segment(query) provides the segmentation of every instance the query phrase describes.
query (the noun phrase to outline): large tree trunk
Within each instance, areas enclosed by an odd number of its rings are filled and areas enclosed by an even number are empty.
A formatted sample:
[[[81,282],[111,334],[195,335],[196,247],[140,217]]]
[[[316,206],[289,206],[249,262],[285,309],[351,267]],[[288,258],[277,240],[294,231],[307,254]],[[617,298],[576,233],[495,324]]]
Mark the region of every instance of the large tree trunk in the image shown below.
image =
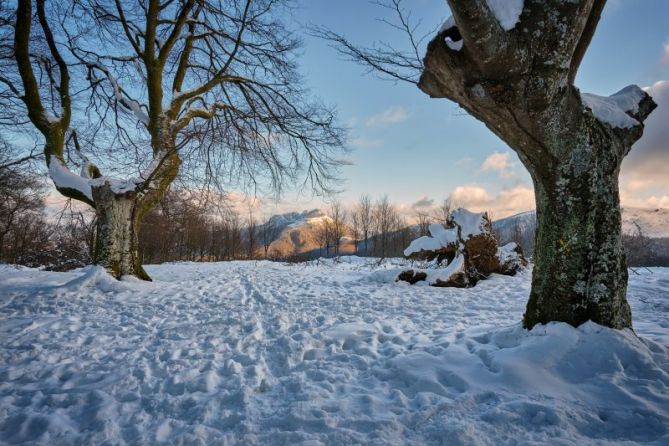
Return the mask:
[[[526,2],[516,26],[502,29],[485,0],[448,0],[455,19],[429,43],[419,88],[431,96],[452,99],[482,122],[515,151],[532,176],[535,188],[538,226],[534,254],[535,265],[531,293],[524,319],[524,326],[529,329],[539,322],[562,321],[576,326],[589,320],[615,328],[631,327],[631,311],[626,299],[627,272],[621,238],[618,180],[620,165],[632,146],[642,135],[644,120],[656,106],[651,98],[637,87],[629,87],[610,98],[589,96],[594,108],[604,104],[604,111],[593,111],[573,83],[578,67],[597,25],[605,0],[587,0],[568,2],[553,0]],[[457,50],[446,39],[461,41]]]
[[[139,204],[135,192],[115,193],[108,183],[92,188],[94,202],[96,206],[97,224],[93,260],[95,264],[102,266],[112,275],[117,278],[127,275],[132,275],[144,280],[151,280],[141,265],[138,253],[138,234],[140,221],[138,212]]]
[[[618,195],[618,164],[614,157],[594,151],[593,160],[572,158],[560,166],[557,177],[542,178],[535,187],[538,225],[536,235],[532,288],[523,322],[528,329],[538,323],[561,321],[577,326],[589,320],[615,328],[631,327],[631,310],[626,300],[627,272],[621,234],[621,222]]]

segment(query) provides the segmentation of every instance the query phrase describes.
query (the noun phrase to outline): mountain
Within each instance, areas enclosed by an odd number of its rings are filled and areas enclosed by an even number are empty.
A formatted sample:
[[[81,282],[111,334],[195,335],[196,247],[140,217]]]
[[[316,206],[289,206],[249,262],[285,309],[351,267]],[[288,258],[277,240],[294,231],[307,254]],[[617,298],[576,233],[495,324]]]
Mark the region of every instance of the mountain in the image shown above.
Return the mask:
[[[319,257],[321,248],[319,234],[325,224],[333,219],[318,209],[314,209],[309,211],[280,214],[272,216],[268,224],[275,235],[274,240],[271,244],[269,250],[271,256],[285,258],[294,256],[307,257]],[[354,245],[350,239],[343,237],[339,248],[341,254],[351,254],[354,250]],[[261,224],[258,230],[261,234],[263,229]]]
[[[669,209],[648,209],[627,207],[622,209],[622,229],[624,234],[636,235],[637,231],[636,224],[638,224],[644,236],[651,238],[669,238]],[[512,236],[512,232],[532,233],[536,226],[536,215],[535,211],[528,211],[498,220],[493,223],[493,228],[500,238],[505,239]]]
[[[527,211],[492,222],[493,230],[502,244],[506,243],[517,236],[517,234],[533,234],[536,228],[536,211]]]
[[[636,234],[637,230],[635,222],[639,225],[643,235],[650,238],[669,238],[669,209],[653,209],[631,208],[622,208],[622,219],[623,233],[628,234]]]

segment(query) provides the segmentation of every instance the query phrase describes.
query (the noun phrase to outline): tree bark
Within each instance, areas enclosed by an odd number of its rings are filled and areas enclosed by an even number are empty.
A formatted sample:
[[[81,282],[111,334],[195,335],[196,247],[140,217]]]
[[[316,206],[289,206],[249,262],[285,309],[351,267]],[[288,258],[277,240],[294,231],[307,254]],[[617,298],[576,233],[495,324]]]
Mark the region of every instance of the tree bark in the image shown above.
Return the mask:
[[[562,321],[577,326],[589,320],[615,328],[632,327],[631,310],[626,300],[627,280],[627,271],[622,242],[618,184],[619,160],[607,154],[608,146],[591,147],[591,158],[583,158],[583,152],[559,164],[555,175],[538,178],[535,183],[538,228],[536,234],[532,288],[523,322],[529,329],[539,322]]]
[[[631,312],[626,300],[627,270],[622,245],[618,182],[620,165],[632,146],[642,135],[644,121],[656,106],[651,98],[637,87],[629,87],[636,104],[627,104],[619,111],[634,119],[632,126],[601,121],[585,104],[580,93],[573,83],[580,62],[596,28],[605,0],[526,2],[518,24],[510,30],[503,30],[483,0],[448,0],[456,22],[451,28],[441,30],[428,46],[419,88],[432,97],[452,99],[481,121],[515,151],[532,176],[535,189],[538,226],[536,236],[532,288],[523,322],[526,328],[552,321],[561,321],[577,326],[589,320],[614,328],[632,327]],[[462,36],[463,44],[460,50],[451,49],[445,41],[446,36]]]
[[[95,264],[102,266],[117,279],[125,275],[132,275],[144,280],[152,280],[142,267],[138,252],[138,237],[140,220],[138,210],[140,206],[135,192],[115,193],[107,182],[102,185],[93,187],[93,198],[96,205],[97,225],[93,260]]]

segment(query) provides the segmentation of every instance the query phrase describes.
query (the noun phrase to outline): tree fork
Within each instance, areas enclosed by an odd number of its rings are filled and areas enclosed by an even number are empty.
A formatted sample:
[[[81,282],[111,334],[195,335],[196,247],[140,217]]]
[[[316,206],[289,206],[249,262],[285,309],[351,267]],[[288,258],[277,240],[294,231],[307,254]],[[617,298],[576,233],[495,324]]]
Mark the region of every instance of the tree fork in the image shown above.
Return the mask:
[[[483,0],[449,0],[456,24],[448,29],[442,29],[429,44],[418,87],[432,97],[452,99],[482,122],[516,151],[534,180],[538,226],[535,245],[535,263],[531,292],[523,322],[528,329],[539,323],[561,321],[577,326],[589,320],[614,328],[632,328],[631,310],[626,300],[627,272],[622,244],[618,181],[620,165],[632,146],[642,135],[644,121],[656,106],[651,98],[637,87],[629,87],[639,99],[626,114],[635,120],[635,125],[619,126],[598,120],[587,106],[573,83],[576,72],[597,25],[605,0],[586,0],[568,3],[555,0],[538,1],[526,0],[519,23],[511,30],[503,30]],[[444,37],[458,34],[463,38],[461,50],[450,49]]]

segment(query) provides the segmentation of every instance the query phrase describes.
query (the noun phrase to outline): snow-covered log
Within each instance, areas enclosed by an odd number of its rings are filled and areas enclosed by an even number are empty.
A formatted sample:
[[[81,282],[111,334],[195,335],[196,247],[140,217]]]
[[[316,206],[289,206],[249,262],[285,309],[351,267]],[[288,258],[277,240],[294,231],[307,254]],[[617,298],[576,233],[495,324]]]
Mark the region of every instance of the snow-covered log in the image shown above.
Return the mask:
[[[473,212],[460,208],[452,212],[448,221],[449,229],[439,224],[429,225],[430,236],[424,236],[414,240],[404,252],[407,257],[426,260],[437,260],[438,265],[447,260],[446,267],[426,270],[413,270],[403,271],[396,279],[412,283],[425,280],[432,286],[453,287],[465,287],[474,286],[478,281],[486,278],[494,273],[513,275],[527,264],[520,248],[515,243],[499,248],[489,218],[486,212]]]

